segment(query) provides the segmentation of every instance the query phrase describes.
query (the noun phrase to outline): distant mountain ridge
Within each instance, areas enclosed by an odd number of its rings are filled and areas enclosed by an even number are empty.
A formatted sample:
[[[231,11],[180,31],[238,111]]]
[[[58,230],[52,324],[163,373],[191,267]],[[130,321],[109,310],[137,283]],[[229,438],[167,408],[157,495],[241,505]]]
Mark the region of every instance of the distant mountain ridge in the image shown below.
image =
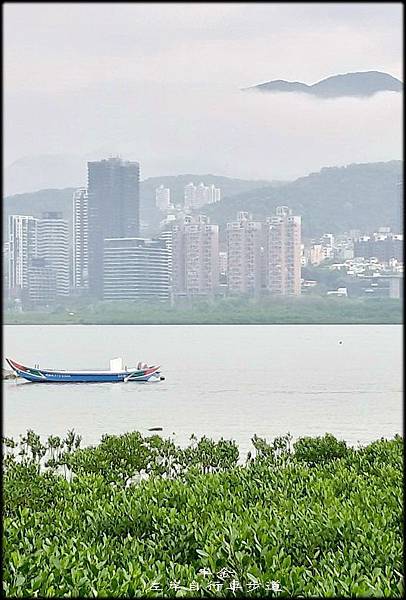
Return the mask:
[[[242,89],[245,91],[276,92],[290,92],[303,93],[322,98],[353,97],[368,97],[383,91],[402,92],[403,88],[403,83],[396,78],[386,73],[375,71],[367,71],[333,75],[314,84],[310,85],[297,81],[292,82],[283,80],[275,80]]]
[[[73,186],[78,187],[85,184],[87,176],[86,172],[87,166],[86,162],[83,157],[69,154],[43,154],[43,155],[23,157],[6,166],[4,170],[4,191],[5,195],[23,194],[27,192],[33,192],[46,189],[60,189]]]
[[[315,237],[325,232],[338,233],[352,229],[359,229],[364,232],[374,231],[380,226],[389,226],[398,231],[402,230],[402,199],[403,162],[398,160],[388,162],[353,164],[343,167],[327,167],[318,172],[278,185],[268,182],[240,180],[211,175],[187,175],[150,178],[141,182],[141,218],[150,223],[151,234],[157,233],[162,214],[155,209],[154,189],[161,183],[172,188],[174,201],[182,194],[183,186],[190,181],[212,183],[222,186],[224,197],[219,203],[206,206],[199,211],[208,215],[213,223],[217,223],[224,227],[226,223],[235,220],[237,212],[243,210],[252,213],[254,219],[262,220],[271,215],[276,206],[289,206],[298,214],[302,216],[303,236]],[[71,222],[72,216],[72,196],[74,188],[43,190],[33,193],[6,197],[3,201],[3,227],[7,226],[7,216],[13,213],[40,216],[43,211],[58,210]]]
[[[208,174],[185,174],[185,175],[153,177],[140,181],[140,193],[141,203],[140,212],[141,220],[150,223],[152,228],[159,228],[159,222],[164,216],[156,209],[155,200],[155,189],[162,184],[171,189],[171,200],[175,203],[183,203],[184,186],[192,181],[197,184],[202,181],[207,185],[213,184],[221,188],[223,196],[231,197],[235,195],[265,186],[282,185],[284,182],[275,182],[264,180],[247,180]],[[62,189],[54,188],[47,188],[32,192],[9,195],[4,198],[3,205],[4,225],[7,226],[8,214],[26,214],[40,218],[43,212],[52,211],[61,212],[64,218],[71,222],[72,218],[72,199],[74,190],[87,184],[85,176],[77,186],[71,185]]]
[[[297,214],[302,216],[302,231],[304,236],[316,237],[326,232],[339,233],[353,229],[359,229],[363,232],[371,232],[382,226],[389,226],[398,231],[403,231],[402,212],[403,200],[401,183],[403,179],[403,163],[400,159],[387,162],[352,164],[342,167],[327,167],[279,187],[266,187],[225,199],[219,203],[205,207],[205,212],[214,222],[223,226],[228,222],[236,220],[236,213],[242,210],[250,212],[255,220],[262,220],[271,215],[277,206],[288,206]]]

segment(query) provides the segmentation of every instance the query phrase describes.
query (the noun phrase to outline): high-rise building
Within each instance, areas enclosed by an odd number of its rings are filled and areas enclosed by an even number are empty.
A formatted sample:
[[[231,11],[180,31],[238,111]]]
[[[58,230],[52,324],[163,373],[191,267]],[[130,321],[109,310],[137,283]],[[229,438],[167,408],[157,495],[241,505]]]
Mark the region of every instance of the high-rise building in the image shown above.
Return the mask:
[[[196,187],[193,182],[191,182],[185,186],[184,191],[184,207],[186,210],[190,209],[194,207],[196,202]]]
[[[292,215],[292,210],[287,207],[278,207],[276,210],[276,215],[267,220],[265,240],[265,268],[266,286],[271,295],[299,295],[301,292],[301,217]]]
[[[208,186],[208,202],[211,203],[215,203],[220,201],[221,199],[221,192],[220,188],[215,187],[214,183],[213,185]]]
[[[31,259],[37,256],[37,226],[38,220],[32,216],[16,215],[10,215],[9,220],[9,270],[8,285],[12,297],[16,297],[20,296],[23,290],[28,290],[28,269]]]
[[[87,191],[84,187],[74,191],[73,198],[73,265],[72,269],[73,279],[73,287],[79,289],[83,290],[88,288],[88,210],[88,202]]]
[[[88,163],[88,252],[89,290],[97,297],[101,297],[103,290],[103,262],[104,240],[108,238],[131,238],[139,236],[139,164],[135,162],[124,161],[119,158],[112,158]]]
[[[41,220],[31,216],[11,215],[9,221],[9,278],[8,285],[12,297],[22,297],[23,301],[31,300],[39,294],[34,290],[40,290],[43,284],[49,290],[49,285],[44,283],[44,276],[49,281],[55,277],[56,281],[55,293],[59,296],[65,296],[69,294],[70,288],[69,229],[67,221],[61,218],[61,213],[49,212],[43,214]],[[53,297],[53,293],[47,296],[50,301]],[[54,270],[54,275],[50,275],[50,270]],[[40,265],[37,259],[41,259]],[[44,288],[44,298],[46,293]]]
[[[155,191],[156,203],[156,207],[160,210],[166,210],[171,207],[170,194],[170,189],[165,187],[162,183]]]
[[[154,299],[165,301],[169,299],[170,287],[170,252],[164,239],[124,238],[107,238],[104,244],[104,285],[103,296],[105,300],[143,300]]]
[[[71,263],[69,249],[69,226],[68,221],[62,219],[62,213],[58,212],[45,212],[38,221],[38,239],[37,254],[38,258],[44,259],[46,267],[54,269],[56,273],[56,286],[57,296],[68,296],[70,292],[70,269]]]
[[[245,212],[239,212],[237,215],[237,222],[227,223],[228,290],[232,293],[243,293],[251,295],[259,295],[261,290],[261,252],[263,232],[262,224],[252,220],[252,216]]]
[[[196,189],[196,192],[194,200],[194,204],[192,204],[192,208],[197,209],[209,203],[209,187],[205,186],[203,182],[201,182],[197,185]]]
[[[219,284],[219,232],[218,225],[210,225],[208,216],[200,215],[196,217],[186,216],[183,221],[173,226],[172,256],[173,264],[172,268],[173,276],[173,290],[175,295],[185,295],[189,296],[200,295],[211,295],[217,291]]]

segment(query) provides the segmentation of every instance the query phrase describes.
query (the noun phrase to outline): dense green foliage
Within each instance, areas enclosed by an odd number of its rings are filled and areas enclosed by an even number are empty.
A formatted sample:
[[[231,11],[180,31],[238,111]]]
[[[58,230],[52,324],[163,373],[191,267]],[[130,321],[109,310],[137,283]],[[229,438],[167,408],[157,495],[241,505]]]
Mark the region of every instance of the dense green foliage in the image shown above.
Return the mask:
[[[403,301],[397,299],[377,298],[357,299],[330,297],[303,296],[298,298],[291,297],[257,300],[238,297],[225,297],[210,301],[195,301],[172,307],[168,304],[159,303],[125,302],[101,302],[87,305],[71,301],[69,306],[52,308],[45,312],[38,311],[19,313],[5,310],[4,319],[5,324],[165,324],[328,324],[394,324],[402,322]]]
[[[4,496],[3,585],[6,596],[112,596],[117,597],[154,596],[233,596],[402,597],[402,437],[377,441],[363,448],[352,448],[328,434],[321,438],[301,438],[292,445],[289,434],[272,442],[253,436],[254,453],[241,464],[235,442],[193,438],[186,449],[158,436],[143,437],[137,432],[116,436],[104,436],[99,446],[80,449],[80,439],[71,431],[64,441],[52,435],[45,444],[31,431],[17,443],[4,439]]]
[[[399,183],[402,179],[402,160],[378,163],[353,164],[343,167],[323,168],[320,172],[311,174],[279,187],[270,186],[240,194],[216,204],[205,207],[205,213],[209,215],[214,223],[223,224],[235,220],[237,211],[250,211],[257,220],[271,215],[276,206],[284,205],[293,209],[295,213],[302,216],[302,232],[305,237],[315,237],[327,232],[336,233],[358,229],[366,233],[374,231],[381,226],[389,226],[397,230],[402,230],[402,194]]]

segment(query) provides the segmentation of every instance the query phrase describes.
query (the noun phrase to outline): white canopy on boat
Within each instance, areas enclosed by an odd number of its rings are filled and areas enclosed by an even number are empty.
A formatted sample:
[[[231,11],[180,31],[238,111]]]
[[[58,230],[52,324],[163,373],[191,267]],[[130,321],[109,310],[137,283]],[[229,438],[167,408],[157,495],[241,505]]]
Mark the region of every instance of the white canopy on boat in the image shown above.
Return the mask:
[[[110,371],[116,372],[125,370],[123,368],[123,361],[121,357],[117,357],[117,358],[110,359]]]

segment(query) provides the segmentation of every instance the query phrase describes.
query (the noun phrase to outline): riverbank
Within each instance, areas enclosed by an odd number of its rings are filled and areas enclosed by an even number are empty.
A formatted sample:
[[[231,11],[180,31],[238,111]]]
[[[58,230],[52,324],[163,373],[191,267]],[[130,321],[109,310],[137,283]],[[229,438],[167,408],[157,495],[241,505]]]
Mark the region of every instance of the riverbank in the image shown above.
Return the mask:
[[[403,597],[402,475],[403,471],[403,439],[399,436],[353,449],[329,434],[316,438],[301,438],[292,445],[289,434],[270,441],[253,436],[255,452],[238,465],[238,447],[234,441],[191,438],[190,446],[182,448],[156,435],[144,437],[136,431],[119,436],[105,436],[97,446],[80,449],[80,438],[70,431],[65,439],[51,435],[45,443],[31,431],[18,443],[6,439],[3,485],[4,505],[3,589],[7,597],[109,596],[114,597],[234,596],[261,597],[277,592],[284,597]],[[46,458],[49,466],[40,468]],[[20,462],[15,458],[20,448]]]
[[[186,303],[182,306],[170,306],[166,304],[118,302],[101,302],[84,306],[62,307],[48,311],[16,312],[4,311],[4,323],[9,325],[48,324],[115,324],[119,325],[144,324],[192,325],[197,324],[401,324],[403,320],[403,302],[399,299],[373,298],[364,299],[305,297],[255,301],[247,299],[226,298],[213,301],[197,301]]]

